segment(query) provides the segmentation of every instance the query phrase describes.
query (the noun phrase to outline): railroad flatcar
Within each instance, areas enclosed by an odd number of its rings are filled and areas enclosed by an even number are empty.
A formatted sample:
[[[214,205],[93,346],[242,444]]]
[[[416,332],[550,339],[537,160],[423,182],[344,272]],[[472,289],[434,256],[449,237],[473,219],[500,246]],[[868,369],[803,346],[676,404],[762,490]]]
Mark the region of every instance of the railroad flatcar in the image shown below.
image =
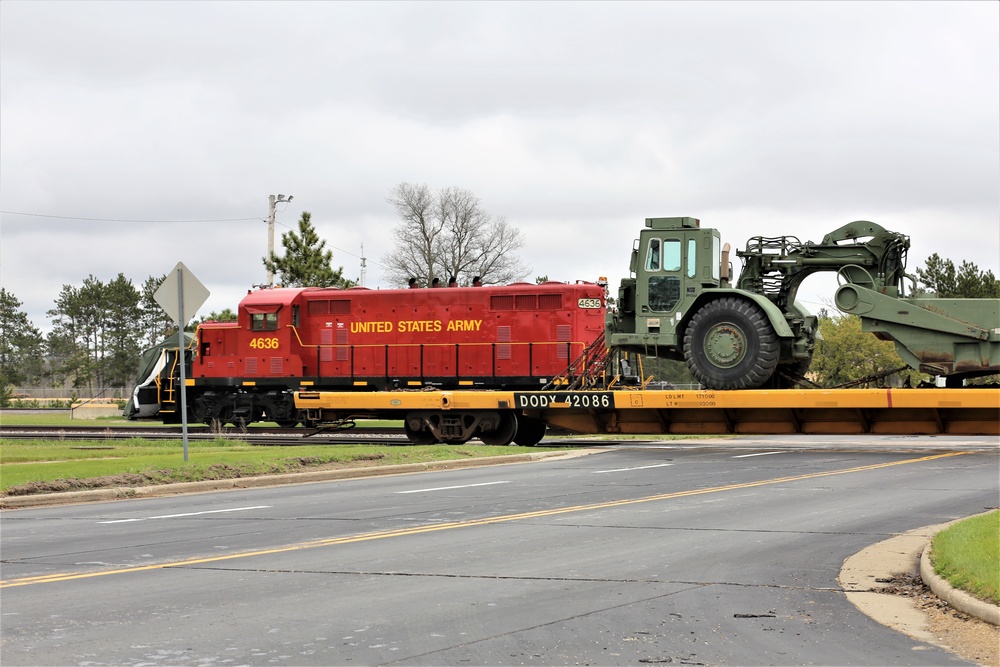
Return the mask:
[[[436,389],[539,389],[570,366],[605,331],[605,288],[590,282],[539,284],[519,283],[505,286],[392,289],[267,288],[250,291],[239,305],[237,322],[208,322],[200,325],[188,355],[186,400],[191,422],[243,424],[266,419],[286,426],[300,422],[291,393],[297,390],[347,390],[368,391]],[[166,349],[162,362],[136,387],[134,414],[157,415],[165,421],[180,421],[179,370]]]

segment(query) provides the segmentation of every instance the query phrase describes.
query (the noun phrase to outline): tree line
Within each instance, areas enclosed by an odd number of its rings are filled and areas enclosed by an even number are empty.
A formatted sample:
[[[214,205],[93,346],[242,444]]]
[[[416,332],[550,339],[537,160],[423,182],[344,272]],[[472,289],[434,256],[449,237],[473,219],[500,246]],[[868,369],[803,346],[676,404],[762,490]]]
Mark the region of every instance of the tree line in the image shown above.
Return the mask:
[[[149,276],[139,289],[120,272],[113,280],[105,282],[91,274],[78,286],[64,285],[47,315],[52,323],[52,330],[44,336],[21,309],[22,303],[5,288],[0,288],[0,393],[14,386],[60,386],[68,381],[74,389],[128,386],[134,378],[142,350],[155,345],[174,332],[175,325],[154,299],[154,294],[166,276]],[[236,316],[227,308],[223,313],[213,313],[201,319],[232,320]]]

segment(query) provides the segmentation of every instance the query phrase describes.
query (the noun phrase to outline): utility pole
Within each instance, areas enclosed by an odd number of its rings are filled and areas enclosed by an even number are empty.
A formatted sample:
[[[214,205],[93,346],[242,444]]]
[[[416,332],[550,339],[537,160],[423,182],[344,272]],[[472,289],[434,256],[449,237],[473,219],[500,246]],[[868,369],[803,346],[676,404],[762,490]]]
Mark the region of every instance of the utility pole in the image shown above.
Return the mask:
[[[276,210],[276,203],[289,202],[295,197],[290,195],[286,200],[283,194],[276,195],[269,195],[268,237],[268,249],[267,258],[269,262],[274,254],[274,230]],[[269,268],[267,272],[267,283],[268,287],[273,287],[274,277],[273,271]]]
[[[364,255],[364,245],[362,242],[361,247],[360,280],[360,285],[365,287],[366,273],[366,258]]]

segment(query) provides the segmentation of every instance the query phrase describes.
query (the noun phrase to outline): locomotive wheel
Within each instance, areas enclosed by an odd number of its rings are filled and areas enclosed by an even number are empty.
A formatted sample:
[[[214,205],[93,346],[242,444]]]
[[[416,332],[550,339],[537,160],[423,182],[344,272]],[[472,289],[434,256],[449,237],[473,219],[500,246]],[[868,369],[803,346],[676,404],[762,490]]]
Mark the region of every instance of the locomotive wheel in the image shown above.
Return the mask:
[[[214,426],[216,422],[221,428],[232,421],[233,411],[231,407],[223,406],[218,409],[212,421]]]
[[[428,445],[433,444],[437,441],[435,437],[429,430],[423,429],[418,430],[410,427],[409,420],[404,420],[404,430],[411,444],[416,445]]]
[[[519,426],[511,413],[501,413],[498,427],[494,430],[481,433],[477,436],[485,445],[496,446],[505,446],[510,445],[514,440]]]
[[[516,433],[513,439],[514,443],[520,446],[535,446],[543,439],[546,429],[546,424],[540,420],[528,417],[522,415],[517,418],[517,424]]]
[[[733,297],[726,297],[709,303],[694,315],[684,336],[684,355],[686,363],[693,376],[702,384],[711,389],[750,389],[759,387],[771,378],[777,365],[779,349],[777,336],[761,309],[750,301]]]

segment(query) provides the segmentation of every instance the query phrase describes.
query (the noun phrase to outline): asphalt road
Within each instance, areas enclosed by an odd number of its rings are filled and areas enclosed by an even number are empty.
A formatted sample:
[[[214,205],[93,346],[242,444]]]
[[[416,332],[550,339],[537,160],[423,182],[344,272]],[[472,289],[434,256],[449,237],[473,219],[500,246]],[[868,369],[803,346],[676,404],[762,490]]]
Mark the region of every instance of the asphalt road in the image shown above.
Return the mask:
[[[661,664],[762,665],[962,665],[957,657],[873,622],[846,600],[835,579],[846,556],[896,533],[977,513],[998,504],[1000,460],[996,438],[806,438],[798,437],[614,448],[587,456],[525,464],[0,513],[3,588],[0,592],[0,664],[11,665],[616,665]]]

